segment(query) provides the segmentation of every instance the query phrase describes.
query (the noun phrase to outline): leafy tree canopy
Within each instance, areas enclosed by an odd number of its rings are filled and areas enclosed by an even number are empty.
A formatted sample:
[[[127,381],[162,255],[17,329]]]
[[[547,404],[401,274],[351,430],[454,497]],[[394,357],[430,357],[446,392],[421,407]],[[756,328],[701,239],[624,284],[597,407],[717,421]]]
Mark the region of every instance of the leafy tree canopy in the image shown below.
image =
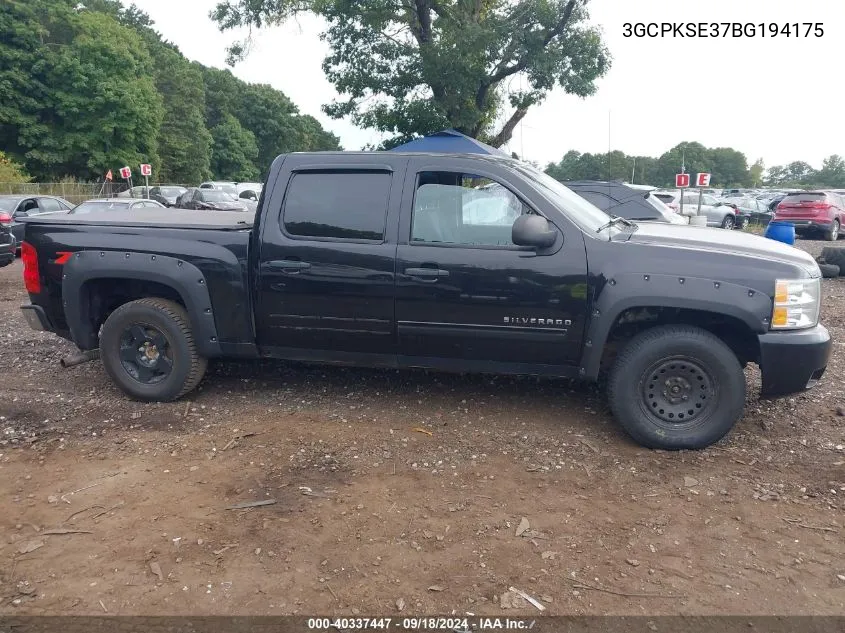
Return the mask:
[[[227,173],[264,174],[277,153],[314,149],[340,149],[337,137],[325,131],[313,117],[301,115],[295,105],[282,93],[270,87],[246,84],[227,71],[212,70],[188,61],[175,46],[161,39],[148,15],[133,6],[125,7],[117,0],[86,0],[79,9],[77,0],[7,0],[0,3],[0,70],[0,148],[39,180],[58,180],[66,175],[84,180],[100,179],[107,170],[148,161],[153,164],[155,180],[193,184],[211,176],[222,178],[212,167],[226,164]],[[229,145],[216,149],[217,157],[212,165],[213,131]],[[244,141],[244,148],[232,147],[235,141]]]
[[[732,148],[708,148],[697,142],[682,142],[657,158],[640,156],[630,156],[618,150],[600,154],[581,153],[574,150],[568,151],[559,163],[551,163],[545,168],[548,174],[561,181],[580,180],[610,180],[647,184],[660,187],[673,187],[675,174],[679,173],[683,163],[686,173],[708,172],[712,174],[711,182],[713,187],[755,187],[761,185],[802,188],[845,188],[845,158],[835,154],[823,160],[821,169],[816,170],[806,162],[796,161],[784,166],[774,166],[766,172],[763,160],[759,159],[749,168],[745,154]]]
[[[328,26],[324,36],[331,50],[322,67],[342,98],[323,107],[334,118],[350,117],[354,124],[393,135],[384,146],[391,147],[415,137],[450,127],[499,147],[510,139],[514,128],[532,106],[541,102],[556,85],[566,92],[584,97],[595,93],[595,81],[606,73],[611,59],[598,29],[587,25],[587,0],[369,0],[222,0],[211,14],[222,30],[244,27],[257,28],[282,23],[302,12],[315,14],[327,20]],[[230,47],[231,64],[247,53],[248,41]]]

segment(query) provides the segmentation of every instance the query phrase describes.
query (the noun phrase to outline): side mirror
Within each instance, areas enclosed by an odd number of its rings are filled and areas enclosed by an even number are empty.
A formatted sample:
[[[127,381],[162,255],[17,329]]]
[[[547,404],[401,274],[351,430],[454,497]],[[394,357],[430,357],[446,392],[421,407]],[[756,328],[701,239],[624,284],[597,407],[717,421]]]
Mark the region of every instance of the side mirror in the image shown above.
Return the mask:
[[[555,242],[557,238],[557,231],[546,219],[538,215],[522,215],[517,218],[512,227],[512,241],[515,245],[522,246],[527,246],[537,248],[547,248],[552,246]]]

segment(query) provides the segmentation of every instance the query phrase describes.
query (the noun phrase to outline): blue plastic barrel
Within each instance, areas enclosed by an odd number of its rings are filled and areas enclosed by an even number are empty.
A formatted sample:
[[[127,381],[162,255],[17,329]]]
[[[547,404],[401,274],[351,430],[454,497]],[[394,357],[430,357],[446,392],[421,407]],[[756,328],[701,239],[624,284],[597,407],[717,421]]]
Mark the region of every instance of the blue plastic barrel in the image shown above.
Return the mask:
[[[781,221],[773,221],[768,224],[764,234],[766,238],[772,239],[789,245],[793,245],[795,241],[795,228],[792,223]]]

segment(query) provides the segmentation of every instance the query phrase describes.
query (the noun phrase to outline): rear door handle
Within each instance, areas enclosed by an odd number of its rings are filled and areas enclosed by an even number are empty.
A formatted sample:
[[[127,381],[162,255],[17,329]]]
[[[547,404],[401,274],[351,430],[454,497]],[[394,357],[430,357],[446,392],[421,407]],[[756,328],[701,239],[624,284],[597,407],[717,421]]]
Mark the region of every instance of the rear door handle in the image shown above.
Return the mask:
[[[432,268],[427,268],[423,267],[421,268],[408,268],[403,271],[407,276],[419,277],[433,278],[448,277],[450,272],[447,270]]]
[[[296,272],[308,269],[312,266],[310,263],[297,260],[275,260],[266,262],[268,266],[275,269],[280,269],[289,272]]]

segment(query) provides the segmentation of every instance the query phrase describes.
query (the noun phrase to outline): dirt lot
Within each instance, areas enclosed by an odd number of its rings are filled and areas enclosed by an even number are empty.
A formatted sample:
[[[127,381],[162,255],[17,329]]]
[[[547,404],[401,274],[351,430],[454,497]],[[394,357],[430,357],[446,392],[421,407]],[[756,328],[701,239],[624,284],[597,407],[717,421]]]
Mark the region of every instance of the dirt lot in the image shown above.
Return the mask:
[[[53,336],[29,331],[18,311],[24,297],[19,262],[0,271],[0,378],[0,614],[461,614],[537,614],[507,590],[514,586],[544,602],[551,614],[841,614],[845,605],[845,418],[836,413],[845,403],[845,280],[824,280],[823,318],[837,341],[831,366],[817,389],[784,401],[760,402],[757,373],[747,370],[752,388],[745,417],[725,441],[706,451],[671,453],[641,449],[613,424],[599,389],[557,381],[313,367],[280,363],[216,363],[189,402],[141,404],[128,400],[108,382],[98,362],[63,371],[57,361],[73,347]],[[247,509],[225,509],[233,504],[272,499],[276,503]],[[800,242],[803,248],[819,251],[822,243]]]

